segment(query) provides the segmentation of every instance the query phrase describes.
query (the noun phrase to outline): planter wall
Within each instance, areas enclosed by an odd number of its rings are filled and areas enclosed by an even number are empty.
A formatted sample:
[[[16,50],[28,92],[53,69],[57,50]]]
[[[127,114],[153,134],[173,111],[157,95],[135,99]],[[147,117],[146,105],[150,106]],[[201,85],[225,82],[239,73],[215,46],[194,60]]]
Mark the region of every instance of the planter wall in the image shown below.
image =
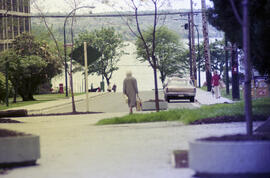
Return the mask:
[[[152,110],[156,110],[156,106],[154,101],[146,101],[142,103],[142,110],[145,111],[150,110],[148,111]],[[168,108],[168,103],[165,101],[160,101],[159,104],[159,109],[162,110],[167,110]]]
[[[10,164],[27,163],[35,163],[38,158],[39,160],[40,156],[40,145],[39,136],[27,135],[28,136],[1,137],[0,140],[0,165]]]
[[[203,141],[199,140],[189,143],[189,164],[190,168],[194,170],[198,173],[207,174],[256,174],[270,174],[270,141],[207,141]]]

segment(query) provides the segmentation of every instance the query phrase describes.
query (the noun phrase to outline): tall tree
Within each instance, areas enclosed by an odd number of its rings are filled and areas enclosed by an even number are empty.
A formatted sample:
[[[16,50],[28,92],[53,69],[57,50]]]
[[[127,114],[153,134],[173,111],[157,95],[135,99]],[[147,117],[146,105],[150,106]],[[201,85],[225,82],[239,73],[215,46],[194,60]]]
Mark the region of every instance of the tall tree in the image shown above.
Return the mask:
[[[186,65],[188,62],[187,58],[182,58],[181,55],[184,51],[184,49],[180,41],[180,39],[179,35],[174,32],[170,30],[167,27],[163,26],[159,28],[158,28],[156,32],[156,39],[155,41],[156,49],[157,69],[159,70],[162,83],[164,82],[167,76],[174,74],[183,75],[184,71],[189,67]],[[147,56],[143,42],[139,37],[136,42],[137,50],[137,56],[140,61],[147,61]],[[154,29],[150,28],[146,31],[142,33],[145,38],[147,45],[151,46],[153,42],[152,33],[153,30]],[[154,50],[150,47],[150,51]]]
[[[158,63],[157,64],[156,45],[156,33],[158,26],[159,21],[163,22],[158,14],[159,10],[163,7],[170,6],[170,0],[129,0],[129,5],[132,9],[134,12],[135,18],[135,22],[136,26],[135,27],[131,24],[134,24],[132,20],[128,19],[126,23],[132,33],[138,38],[140,38],[143,44],[145,50],[146,58],[153,70],[154,76],[155,100],[156,110],[158,113],[159,109],[159,101],[157,73],[157,69]],[[152,18],[152,24],[150,24],[150,25],[152,29],[151,35],[152,33],[152,43],[148,44],[146,39],[144,35],[143,34],[143,30],[141,26],[139,15],[139,10],[141,10],[141,8],[145,8],[153,10],[154,14]]]
[[[87,32],[80,34],[79,35],[78,39],[75,40],[75,48],[78,48],[82,46],[83,42],[87,42],[88,45],[93,48],[97,50],[97,55],[102,54],[99,58],[99,59],[91,63],[89,63],[88,70],[89,74],[93,74],[95,73],[102,76],[106,79],[107,85],[110,85],[110,80],[112,77],[114,71],[118,70],[117,64],[120,60],[120,57],[125,53],[122,49],[123,46],[124,48],[124,43],[122,39],[122,36],[116,32],[114,28],[105,28],[103,27],[102,29],[93,31],[94,32]]]
[[[39,85],[50,81],[53,77],[61,72],[61,63],[59,59],[51,53],[49,46],[46,43],[37,41],[33,36],[27,33],[23,33],[14,39],[13,44],[13,49],[8,50],[2,53],[0,58],[0,62],[3,63],[7,60],[9,63],[9,78],[13,85],[15,91],[18,91],[18,94],[22,97],[24,101],[34,100],[33,95],[37,89]]]
[[[270,0],[249,0],[250,33],[250,37],[252,42],[250,47],[251,61],[253,66],[262,74],[270,74],[270,61],[268,60],[270,57],[270,10]],[[223,1],[215,0],[211,0],[214,4],[213,8],[208,9],[208,15],[209,23],[216,27],[217,29],[225,32],[228,39],[231,43],[236,43],[239,48],[243,49],[242,39],[243,41],[242,32],[242,26],[234,15],[233,9],[231,5],[231,0]],[[240,18],[244,17],[243,16],[242,9],[242,0],[234,0],[235,8],[238,12]]]
[[[270,63],[269,61],[270,53],[270,0],[260,0],[259,1],[253,0],[247,1],[249,0],[234,0],[226,1],[221,5],[219,1],[215,0],[211,0],[214,2],[214,8],[209,10],[209,15],[211,19],[212,24],[217,27],[224,31],[228,37],[230,41],[236,42],[243,49],[245,58],[245,92],[244,94],[246,119],[247,123],[247,134],[251,135],[253,133],[252,122],[252,111],[251,88],[251,69],[250,58],[254,67],[262,74],[270,74]],[[228,27],[231,27],[230,31],[229,32]],[[250,45],[249,41],[253,41]]]

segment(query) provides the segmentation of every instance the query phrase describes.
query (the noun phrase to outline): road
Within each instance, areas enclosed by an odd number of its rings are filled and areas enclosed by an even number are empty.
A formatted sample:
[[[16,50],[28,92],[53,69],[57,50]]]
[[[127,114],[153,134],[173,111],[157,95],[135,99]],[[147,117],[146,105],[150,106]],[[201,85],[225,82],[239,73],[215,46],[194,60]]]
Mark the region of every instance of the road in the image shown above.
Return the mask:
[[[94,97],[89,99],[89,111],[92,112],[116,113],[123,112],[128,112],[128,107],[126,103],[122,93],[121,92],[118,92],[114,93],[106,93],[102,95]],[[176,101],[171,101],[168,105],[169,110],[170,109],[185,108],[193,108],[198,107],[198,103],[190,103],[189,100],[174,100]],[[71,104],[67,104],[69,105],[64,105],[60,107],[54,108],[46,111],[46,113],[60,113],[71,112],[72,110]],[[146,101],[152,99],[154,99],[154,91],[143,91],[139,93],[139,95],[142,101]],[[86,102],[87,101],[83,100],[82,101],[76,102],[76,111],[81,112],[85,112],[86,110]],[[159,94],[159,98],[162,99],[164,98],[162,91],[160,91]]]

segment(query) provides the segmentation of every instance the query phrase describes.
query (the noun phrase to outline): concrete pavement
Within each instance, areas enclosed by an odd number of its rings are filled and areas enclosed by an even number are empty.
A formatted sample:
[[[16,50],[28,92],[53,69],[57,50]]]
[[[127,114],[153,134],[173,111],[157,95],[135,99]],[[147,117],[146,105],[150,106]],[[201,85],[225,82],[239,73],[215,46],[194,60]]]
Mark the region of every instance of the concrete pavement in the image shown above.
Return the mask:
[[[233,103],[233,101],[229,99],[222,97],[221,97],[218,99],[215,98],[211,92],[208,92],[203,90],[199,88],[197,88],[196,91],[196,95],[195,99],[198,100],[196,101],[202,105],[220,104],[223,103]]]
[[[53,108],[62,107],[63,105],[67,105],[71,103],[71,97],[67,98],[52,101],[44,102],[36,104],[29,105],[21,107],[13,108],[14,109],[26,109],[28,112],[28,114],[42,114],[46,113],[46,111],[51,109]],[[223,103],[232,103],[234,102],[226,98],[220,97],[222,98],[217,99],[210,93],[212,92],[207,92],[201,89],[197,88],[196,96],[195,98],[196,102],[200,104],[201,105],[207,105]],[[94,98],[98,96],[103,95],[110,94],[107,92],[90,92],[89,94],[89,98]],[[83,94],[81,95],[75,96],[75,102],[79,102],[85,100],[86,96],[87,95]],[[198,104],[195,103],[196,106],[194,107],[198,107]]]
[[[110,118],[116,116],[122,116],[128,113],[104,113],[102,114],[76,115],[66,116],[35,117],[17,118],[15,119],[25,123],[20,124],[0,124],[2,128],[39,135],[41,142],[41,159],[37,160],[38,165],[36,166],[17,168],[8,171],[5,175],[0,176],[4,178],[27,178],[31,177],[46,178],[153,178],[192,178],[194,173],[193,170],[187,168],[179,169],[173,168],[171,158],[173,150],[182,150],[188,149],[188,142],[198,138],[210,136],[218,136],[226,134],[245,133],[245,123],[235,123],[200,125],[184,125],[179,122],[166,122],[118,125],[96,126],[95,123],[99,120],[105,118]],[[259,123],[255,122],[254,127],[256,128]]]
[[[8,171],[0,177],[7,178],[27,178],[31,177],[46,178],[132,178],[192,178],[195,172],[188,168],[177,169],[173,167],[171,159],[173,150],[188,150],[188,142],[201,137],[216,136],[227,134],[245,133],[246,130],[245,123],[234,123],[199,125],[184,125],[179,122],[164,122],[99,126],[94,125],[101,119],[127,115],[127,112],[120,113],[113,113],[91,114],[63,116],[30,117],[20,118],[12,118],[25,123],[19,124],[0,124],[1,128],[24,132],[40,136],[41,144],[41,159],[38,160],[38,165],[29,167],[17,168]],[[66,99],[57,101],[27,106],[23,109],[28,109],[32,112],[68,103],[72,100],[70,99]],[[213,104],[222,102],[226,100],[216,100],[206,92],[199,89],[196,98],[199,103]],[[77,101],[83,100],[86,95],[76,97]],[[92,93],[90,97],[94,97],[104,93]],[[254,128],[261,124],[261,122],[254,122]]]

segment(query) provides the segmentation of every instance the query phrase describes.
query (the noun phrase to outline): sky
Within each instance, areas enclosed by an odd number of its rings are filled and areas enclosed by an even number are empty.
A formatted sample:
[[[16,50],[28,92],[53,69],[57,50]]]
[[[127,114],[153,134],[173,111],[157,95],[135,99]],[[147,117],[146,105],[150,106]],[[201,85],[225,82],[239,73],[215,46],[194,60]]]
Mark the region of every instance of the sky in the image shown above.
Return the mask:
[[[35,0],[38,2],[38,6],[42,9],[43,12],[62,12],[67,13],[71,11],[72,9],[72,4],[68,3],[69,2],[77,1],[79,3],[78,7],[87,5],[94,6],[96,7],[90,11],[93,13],[99,13],[113,11],[130,10],[129,5],[128,7],[127,2],[131,2],[128,0]],[[171,0],[172,4],[174,4],[169,7],[169,9],[190,9],[190,0]],[[201,0],[193,0],[194,5],[194,9],[200,9],[201,7]],[[110,1],[109,3],[114,5],[105,5],[99,2],[101,2],[102,1]],[[207,6],[211,6],[210,0],[206,0]],[[34,14],[36,11],[34,7],[33,6],[31,10]],[[89,8],[86,12],[86,10],[82,11],[83,13],[88,12],[91,10]],[[143,8],[142,6],[141,10],[145,10],[149,8]],[[148,0],[143,0],[146,1]]]

